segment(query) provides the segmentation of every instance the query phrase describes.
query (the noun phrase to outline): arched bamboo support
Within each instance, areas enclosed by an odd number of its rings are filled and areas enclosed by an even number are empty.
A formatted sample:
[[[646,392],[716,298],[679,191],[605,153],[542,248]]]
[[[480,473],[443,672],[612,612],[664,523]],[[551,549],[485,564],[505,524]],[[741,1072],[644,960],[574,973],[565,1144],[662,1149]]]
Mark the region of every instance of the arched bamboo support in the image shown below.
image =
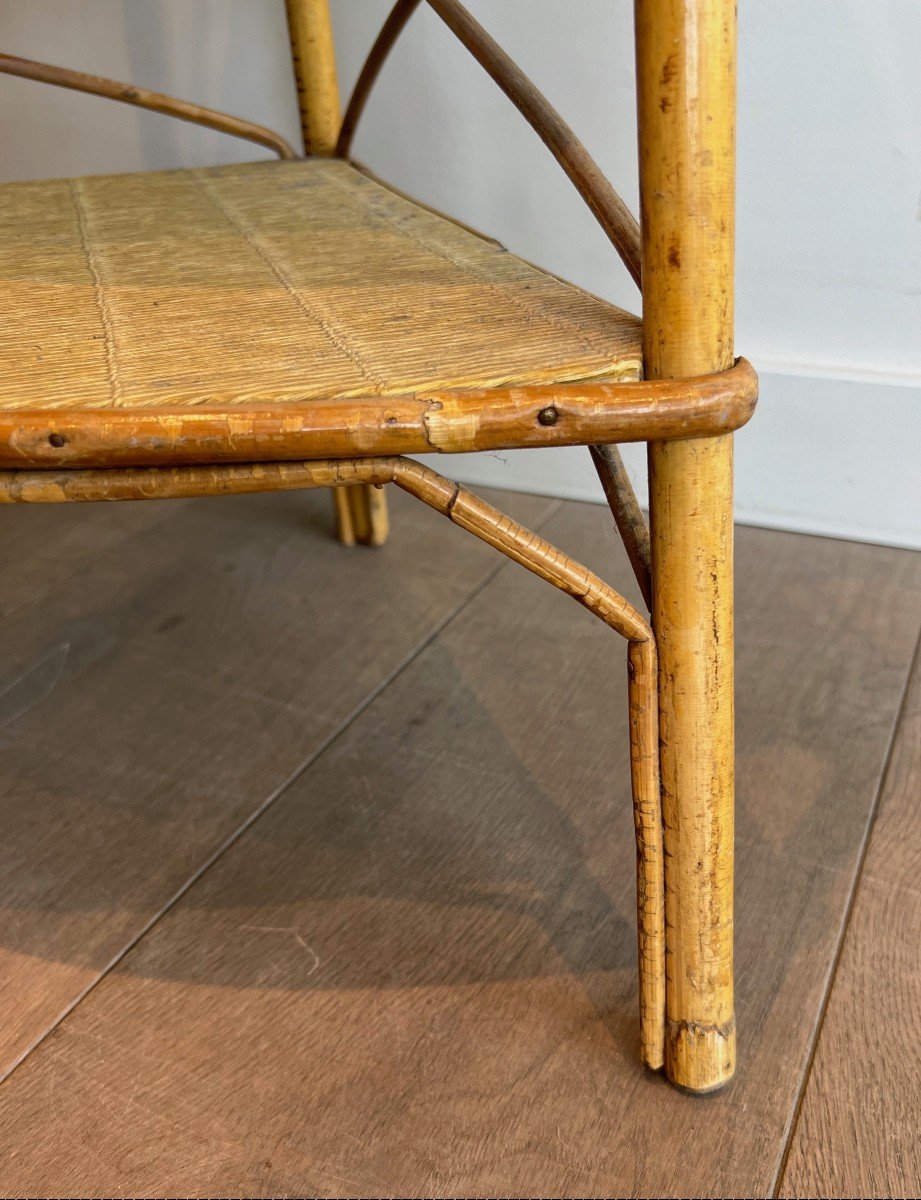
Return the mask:
[[[394,45],[411,17],[423,0],[398,0],[387,17],[363,65],[350,97],[343,117],[336,147],[336,154],[341,157],[348,158],[357,128],[374,85]]]
[[[163,94],[105,78],[5,54],[0,54],[0,73],[45,83],[113,100],[206,127],[262,145],[273,151],[282,159],[297,158],[295,151],[279,134],[252,122]]]
[[[514,62],[465,8],[455,0],[426,0],[431,7],[517,108],[551,152],[592,212],[617,251],[638,287],[641,280],[640,232],[636,220],[577,137],[552,106]],[[401,0],[392,11],[366,61],[345,114],[336,153],[348,157],[353,136],[369,94],[391,48],[418,4],[412,0]]]
[[[571,597],[628,641],[628,688],[632,795],[637,848],[637,913],[642,1061],[655,1070],[662,1066],[665,1034],[665,931],[663,846],[658,757],[657,663],[655,642],[648,621],[624,598],[592,572],[471,493],[415,461],[398,458],[306,462],[71,471],[0,472],[0,503],[56,503],[174,498],[346,486],[378,487],[392,482]]]

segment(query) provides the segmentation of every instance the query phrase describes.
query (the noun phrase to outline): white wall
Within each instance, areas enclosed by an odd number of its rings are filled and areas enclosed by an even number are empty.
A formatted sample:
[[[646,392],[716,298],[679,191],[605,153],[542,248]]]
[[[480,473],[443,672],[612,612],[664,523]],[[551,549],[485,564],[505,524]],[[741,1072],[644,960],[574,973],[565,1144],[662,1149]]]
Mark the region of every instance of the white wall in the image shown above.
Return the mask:
[[[740,518],[755,523],[921,547],[921,70],[921,3],[906,0],[741,0],[740,28],[737,345],[762,372],[762,400],[753,423],[738,435],[737,505]],[[514,250],[627,307],[637,307],[636,292],[601,233],[547,153],[504,98],[427,9],[414,17],[383,76],[356,144],[356,154],[388,179],[498,237]],[[11,52],[124,78],[250,116],[297,137],[281,0],[0,0],[0,47]],[[636,189],[630,0],[466,0],[470,7],[561,110],[635,209]],[[0,177],[8,179],[237,160],[261,156],[259,149],[171,121],[18,80],[0,79]],[[457,477],[573,496],[601,498],[582,450],[470,456],[452,464]],[[389,5],[388,0],[333,0],[344,86],[350,83]],[[642,449],[634,446],[628,456],[641,488]]]

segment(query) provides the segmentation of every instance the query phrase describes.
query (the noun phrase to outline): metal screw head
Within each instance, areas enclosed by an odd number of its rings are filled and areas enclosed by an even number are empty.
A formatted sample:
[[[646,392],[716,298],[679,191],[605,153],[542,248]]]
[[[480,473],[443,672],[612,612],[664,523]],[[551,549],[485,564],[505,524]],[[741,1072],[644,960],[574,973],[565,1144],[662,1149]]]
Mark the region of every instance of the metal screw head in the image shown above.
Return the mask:
[[[66,444],[66,440],[64,436],[58,433],[51,433],[48,439],[50,445],[55,448],[61,448]]]
[[[548,406],[538,412],[537,417],[539,423],[543,426],[552,426],[557,423],[559,416],[558,410],[553,406]]]

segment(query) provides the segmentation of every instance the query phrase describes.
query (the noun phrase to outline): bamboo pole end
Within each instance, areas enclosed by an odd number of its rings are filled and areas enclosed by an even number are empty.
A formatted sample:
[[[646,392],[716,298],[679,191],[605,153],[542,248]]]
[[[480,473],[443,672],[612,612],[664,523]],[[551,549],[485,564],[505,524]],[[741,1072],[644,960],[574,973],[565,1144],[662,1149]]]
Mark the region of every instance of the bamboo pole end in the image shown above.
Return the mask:
[[[665,1072],[671,1082],[688,1093],[703,1094],[714,1092],[726,1086],[734,1076],[736,1057],[736,1030],[734,1017],[722,1025],[703,1025],[690,1021],[667,1021],[665,1044]]]

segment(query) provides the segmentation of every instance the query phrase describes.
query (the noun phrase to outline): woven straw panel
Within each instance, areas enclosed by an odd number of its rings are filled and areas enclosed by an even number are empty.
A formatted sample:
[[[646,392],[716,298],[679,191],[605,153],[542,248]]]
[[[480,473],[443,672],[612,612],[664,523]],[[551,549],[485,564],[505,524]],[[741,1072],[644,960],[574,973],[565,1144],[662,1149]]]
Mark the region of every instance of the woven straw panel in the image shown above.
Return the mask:
[[[315,160],[3,185],[0,200],[0,409],[215,405],[404,393],[426,388],[639,377],[640,327],[637,319],[522,262],[499,246],[421,208],[341,161]]]

